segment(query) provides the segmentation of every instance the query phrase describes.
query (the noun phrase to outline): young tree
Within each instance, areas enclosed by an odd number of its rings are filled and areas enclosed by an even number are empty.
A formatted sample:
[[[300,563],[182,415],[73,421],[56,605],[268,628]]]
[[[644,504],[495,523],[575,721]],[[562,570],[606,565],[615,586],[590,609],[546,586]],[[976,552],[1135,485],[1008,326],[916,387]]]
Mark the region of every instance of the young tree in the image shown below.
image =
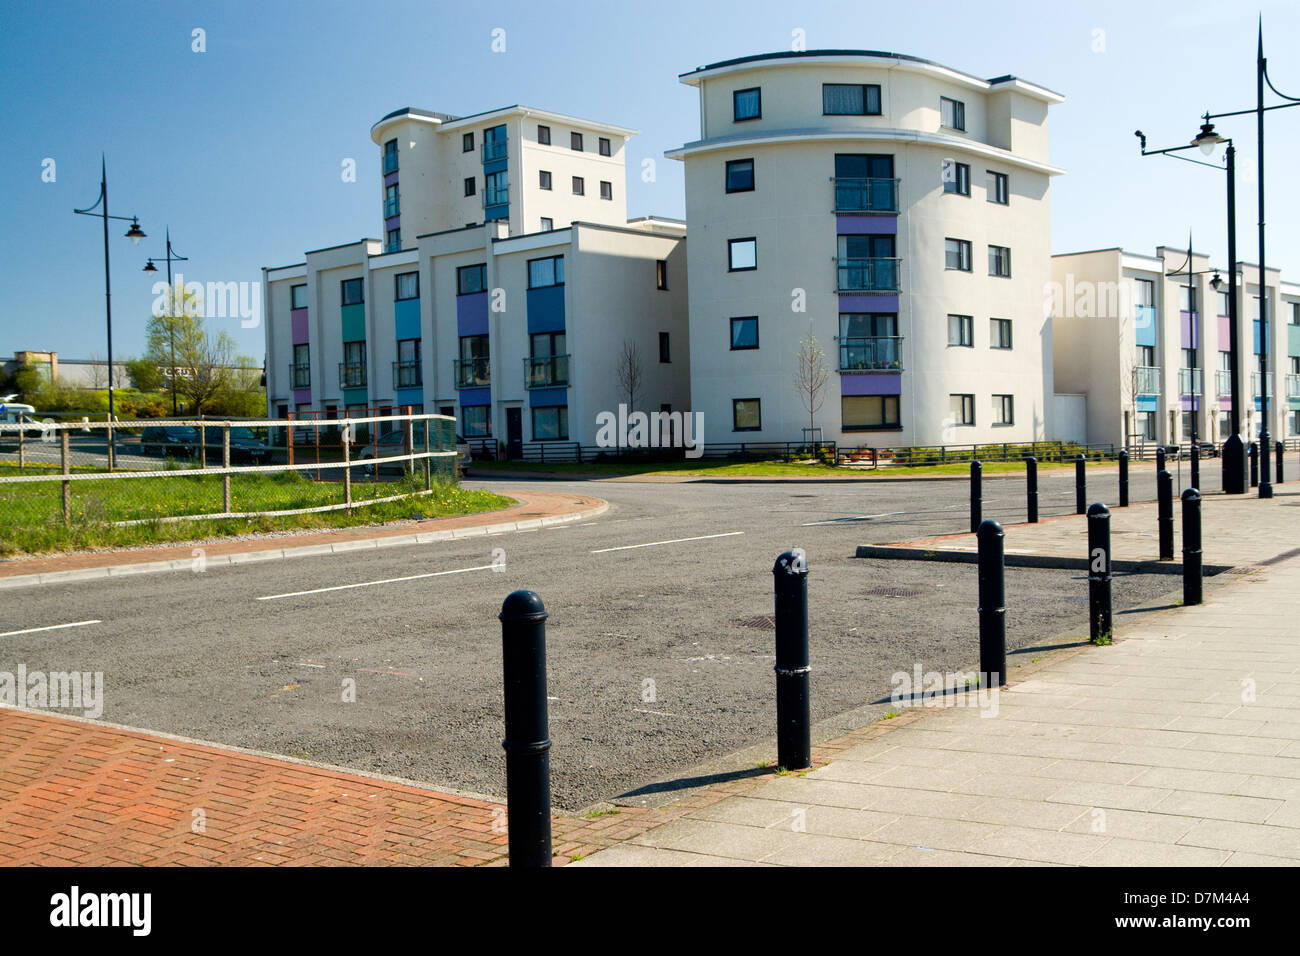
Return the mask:
[[[825,388],[830,376],[824,353],[819,346],[815,337],[811,334],[801,341],[799,351],[796,357],[795,384],[805,408],[810,414],[810,441],[815,435],[815,415],[825,401]]]
[[[146,357],[142,357],[127,360],[123,365],[132,387],[142,393],[148,393],[161,391],[163,386],[163,373],[157,364]]]
[[[89,355],[89,369],[90,387],[95,390],[105,389],[108,384],[108,369],[107,362],[102,353],[95,352]]]
[[[635,410],[636,400],[641,390],[643,378],[643,366],[639,346],[629,338],[624,341],[620,354],[617,372],[620,385],[628,397],[628,413]]]

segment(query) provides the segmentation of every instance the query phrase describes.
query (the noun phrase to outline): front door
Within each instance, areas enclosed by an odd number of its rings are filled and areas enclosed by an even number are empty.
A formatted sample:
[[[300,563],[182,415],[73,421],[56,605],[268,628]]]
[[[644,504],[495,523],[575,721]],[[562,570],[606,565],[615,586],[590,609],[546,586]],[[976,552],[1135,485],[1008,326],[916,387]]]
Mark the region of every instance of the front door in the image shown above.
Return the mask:
[[[518,407],[507,407],[506,412],[507,450],[507,458],[511,460],[521,459],[523,454],[522,443],[522,409]]]

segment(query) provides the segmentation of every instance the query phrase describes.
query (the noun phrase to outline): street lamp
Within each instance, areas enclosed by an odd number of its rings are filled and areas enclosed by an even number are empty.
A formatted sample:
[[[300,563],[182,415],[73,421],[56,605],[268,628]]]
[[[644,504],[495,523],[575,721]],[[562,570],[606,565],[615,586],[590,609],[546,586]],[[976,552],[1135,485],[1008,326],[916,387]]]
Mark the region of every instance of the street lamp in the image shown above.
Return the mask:
[[[108,391],[107,460],[110,471],[114,464],[112,423],[114,418],[113,364],[112,343],[110,266],[108,236],[108,219],[132,222],[125,235],[136,245],[147,235],[140,229],[137,217],[111,216],[108,212],[106,169],[106,160],[101,155],[101,191],[96,203],[84,209],[74,209],[74,213],[100,217],[103,222],[107,347]]]
[[[1224,442],[1221,453],[1223,491],[1229,494],[1243,494],[1248,490],[1247,462],[1244,444],[1240,436],[1240,416],[1239,335],[1238,322],[1235,179],[1235,148],[1231,139],[1219,137],[1207,115],[1199,133],[1189,145],[1156,150],[1147,150],[1145,135],[1139,130],[1134,133],[1139,138],[1142,155],[1163,155],[1216,169],[1224,168],[1227,175],[1227,208],[1229,292],[1229,335],[1231,404],[1230,415],[1230,434]],[[1205,155],[1211,155],[1218,143],[1226,143],[1225,167],[1176,154],[1187,150],[1198,149]],[[1193,428],[1197,417],[1194,409]],[[1190,267],[1190,240],[1189,236],[1189,271]],[[1220,289],[1210,280],[1216,290]]]
[[[169,321],[168,325],[170,344],[170,376],[173,405],[173,417],[178,415],[174,334],[175,327],[174,323],[175,315],[171,263],[175,261],[188,261],[187,257],[174,255],[170,240],[169,225],[166,231],[166,251],[165,260],[167,264],[168,302]],[[143,270],[146,273],[156,273],[158,269],[154,265],[154,258],[149,258]]]

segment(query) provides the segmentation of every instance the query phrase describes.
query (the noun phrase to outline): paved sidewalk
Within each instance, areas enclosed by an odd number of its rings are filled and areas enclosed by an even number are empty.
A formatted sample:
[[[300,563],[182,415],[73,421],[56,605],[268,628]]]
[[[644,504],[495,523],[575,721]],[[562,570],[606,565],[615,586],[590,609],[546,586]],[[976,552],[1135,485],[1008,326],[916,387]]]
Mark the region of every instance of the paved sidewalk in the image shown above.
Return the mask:
[[[951,695],[941,707],[916,706],[900,720],[920,716],[900,727],[876,724],[874,738],[843,749],[826,767],[774,779],[584,860],[579,865],[1063,865],[1300,866],[1300,556],[1282,557],[1300,542],[1300,512],[1286,500],[1252,501],[1222,507],[1234,523],[1232,552],[1272,560],[1272,565],[1207,582],[1206,605],[1149,613],[1132,623],[1117,619],[1117,644],[1068,652],[978,706],[972,694]]]
[[[605,512],[609,503],[592,496],[541,491],[512,491],[510,495],[520,502],[514,506],[495,511],[457,517],[400,522],[321,532],[267,535],[232,540],[200,541],[186,544],[0,561],[0,589],[116,575],[192,569],[198,550],[207,566],[311,556],[376,547],[411,545],[520,530],[592,518]]]

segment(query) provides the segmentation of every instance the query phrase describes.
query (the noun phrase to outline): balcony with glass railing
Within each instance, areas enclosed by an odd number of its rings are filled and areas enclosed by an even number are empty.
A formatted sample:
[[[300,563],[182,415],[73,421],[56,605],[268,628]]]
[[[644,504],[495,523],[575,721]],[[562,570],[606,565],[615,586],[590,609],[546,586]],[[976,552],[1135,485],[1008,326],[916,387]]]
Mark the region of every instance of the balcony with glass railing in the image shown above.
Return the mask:
[[[391,218],[399,215],[400,211],[400,206],[399,197],[394,196],[385,199],[383,207],[385,218]]]
[[[1232,374],[1230,370],[1220,369],[1216,371],[1216,385],[1217,395],[1221,397],[1230,396],[1232,391]]]
[[[1161,369],[1157,367],[1139,366],[1134,368],[1134,389],[1136,395],[1159,395],[1161,387]]]
[[[297,389],[306,388],[310,387],[310,364],[299,364],[291,363],[289,367],[290,369],[291,387]]]
[[[835,213],[898,213],[898,186],[899,180],[879,178],[864,179],[856,178],[833,178]]]
[[[418,387],[422,386],[422,377],[421,362],[417,361],[392,362],[393,374],[393,387],[397,389]]]
[[[1288,399],[1300,399],[1300,374],[1286,374],[1286,394]]]
[[[901,347],[903,336],[876,336],[874,337],[847,337],[839,339],[839,371],[901,371]]]
[[[1181,395],[1198,395],[1203,394],[1203,369],[1197,368],[1180,368],[1179,373],[1179,391]]]
[[[339,385],[343,388],[363,387],[367,385],[366,363],[345,363],[339,363]]]
[[[898,292],[899,288],[900,258],[837,258],[838,292]]]
[[[499,139],[491,141],[484,141],[481,146],[482,162],[484,164],[500,160],[506,159],[507,155],[507,140],[504,136]]]
[[[474,358],[453,360],[456,388],[467,388],[490,385],[490,361],[487,356]]]
[[[498,186],[485,186],[483,193],[483,207],[486,210],[507,205],[509,201],[509,183],[502,183]]]
[[[569,354],[533,357],[524,359],[525,377],[525,387],[529,389],[547,387],[560,387],[569,385]]]

